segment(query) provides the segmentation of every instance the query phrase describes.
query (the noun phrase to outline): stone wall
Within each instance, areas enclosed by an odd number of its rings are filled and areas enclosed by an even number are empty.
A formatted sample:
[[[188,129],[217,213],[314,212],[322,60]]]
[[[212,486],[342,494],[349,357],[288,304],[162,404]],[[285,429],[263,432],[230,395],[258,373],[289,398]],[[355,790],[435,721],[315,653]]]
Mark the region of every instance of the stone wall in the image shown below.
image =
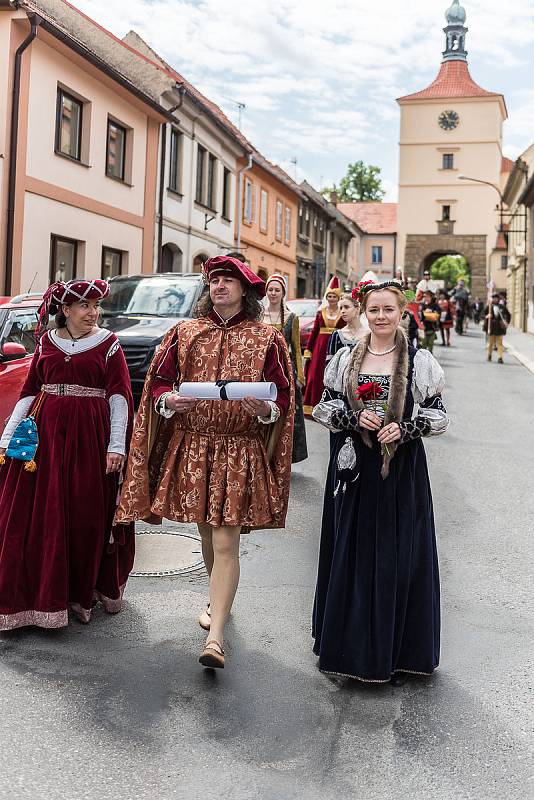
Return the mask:
[[[425,259],[431,254],[436,254],[436,258],[443,254],[456,253],[464,256],[470,268],[471,276],[471,293],[473,297],[479,296],[485,298],[487,293],[487,258],[486,235],[445,235],[431,234],[427,235],[409,234],[407,237],[404,258],[404,268],[406,276],[411,277],[416,282],[420,279],[425,265]]]

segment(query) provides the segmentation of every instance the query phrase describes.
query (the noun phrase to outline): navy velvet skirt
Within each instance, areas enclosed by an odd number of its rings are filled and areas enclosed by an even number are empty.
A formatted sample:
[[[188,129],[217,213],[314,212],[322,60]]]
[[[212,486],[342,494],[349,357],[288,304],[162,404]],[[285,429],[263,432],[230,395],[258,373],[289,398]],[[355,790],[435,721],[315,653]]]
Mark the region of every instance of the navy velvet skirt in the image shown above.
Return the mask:
[[[390,465],[390,474],[385,480],[380,476],[381,460],[380,449],[375,439],[372,450],[365,446],[359,436],[342,432],[334,436],[324,502],[318,575],[313,615],[314,652],[319,656],[319,668],[324,671],[372,682],[387,682],[395,670],[430,675],[439,663],[440,621],[439,575],[432,499],[424,447],[419,439],[399,445]],[[348,438],[353,439],[359,462],[353,474],[338,473],[337,454]]]

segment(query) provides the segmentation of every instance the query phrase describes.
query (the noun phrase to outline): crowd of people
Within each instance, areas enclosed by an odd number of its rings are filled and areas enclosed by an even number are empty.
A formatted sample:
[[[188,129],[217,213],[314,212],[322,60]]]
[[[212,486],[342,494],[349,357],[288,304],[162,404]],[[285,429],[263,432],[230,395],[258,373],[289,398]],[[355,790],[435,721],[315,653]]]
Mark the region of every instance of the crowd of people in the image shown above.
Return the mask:
[[[440,622],[438,565],[432,499],[422,438],[444,434],[449,422],[442,398],[444,374],[432,351],[439,333],[442,347],[450,346],[452,329],[462,336],[470,319],[486,328],[488,361],[496,348],[502,363],[502,339],[510,319],[503,297],[494,294],[491,303],[472,302],[463,280],[447,293],[426,272],[413,294],[400,281],[367,281],[344,293],[335,278],[328,286],[305,353],[301,353],[298,319],[287,306],[284,276],[271,275],[266,283],[240,260],[220,255],[204,264],[206,288],[193,319],[182,321],[169,331],[153,358],[135,419],[127,365],[115,334],[98,326],[100,300],[110,291],[104,280],[57,282],[44,293],[36,349],[25,386],[0,441],[0,631],[30,625],[54,629],[68,624],[69,612],[86,624],[96,603],[112,614],[121,610],[124,588],[133,564],[136,520],[159,523],[164,519],[197,524],[210,590],[197,622],[208,633],[198,661],[207,668],[225,667],[224,632],[240,579],[240,537],[255,529],[284,528],[288,505],[292,464],[307,459],[305,414],[330,430],[330,457],[325,486],[318,572],[313,611],[313,648],[321,671],[369,682],[403,684],[409,674],[430,675],[439,663]]]

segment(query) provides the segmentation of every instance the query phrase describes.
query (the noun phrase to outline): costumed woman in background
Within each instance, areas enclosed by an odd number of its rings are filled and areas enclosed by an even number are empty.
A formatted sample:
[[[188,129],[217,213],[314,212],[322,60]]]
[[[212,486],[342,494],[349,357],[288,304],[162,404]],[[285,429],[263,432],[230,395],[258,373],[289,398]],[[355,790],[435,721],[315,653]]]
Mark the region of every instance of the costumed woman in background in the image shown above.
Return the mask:
[[[351,350],[359,340],[368,333],[368,328],[363,325],[361,319],[361,314],[360,291],[362,284],[360,284],[349,293],[342,294],[338,304],[338,309],[345,326],[335,331],[331,334],[328,346],[326,362],[328,363],[335,354],[343,347],[349,347]]]
[[[120,612],[124,587],[134,561],[134,526],[112,526],[133,417],[131,386],[126,361],[115,334],[98,326],[100,300],[109,294],[109,284],[102,280],[76,280],[55,283],[45,292],[37,333],[41,335],[19,400],[0,440],[0,601],[0,631],[30,625],[46,628],[66,627],[70,609],[81,622],[89,622],[93,606],[100,601],[108,613]],[[31,446],[32,417],[37,427],[39,447]],[[56,314],[56,329],[44,333],[50,314]]]
[[[338,328],[346,326],[339,312],[338,303],[341,293],[338,277],[333,277],[328,285],[324,297],[322,308],[318,311],[308,344],[308,348],[304,351],[306,384],[303,401],[305,415],[310,416],[314,406],[319,402],[323,391],[323,379],[329,340],[332,333]]]
[[[298,317],[285,304],[286,286],[283,276],[273,273],[266,282],[266,295],[268,303],[265,312],[264,321],[270,324],[283,334],[287,344],[294,373],[295,381],[295,410],[293,436],[293,448],[292,463],[298,463],[305,460],[308,456],[302,398],[302,389],[305,383],[301,350],[300,345],[300,329]]]
[[[441,398],[445,378],[439,364],[428,351],[411,348],[400,325],[406,299],[399,284],[390,281],[365,287],[363,305],[371,331],[351,352],[346,347],[338,352],[326,369],[325,380],[331,396],[314,409],[314,418],[338,433],[331,455],[325,494],[318,575],[313,617],[314,652],[319,656],[319,669],[325,672],[372,682],[389,682],[401,686],[409,673],[430,675],[438,665],[440,633],[439,579],[432,499],[422,436],[444,434],[449,423]]]

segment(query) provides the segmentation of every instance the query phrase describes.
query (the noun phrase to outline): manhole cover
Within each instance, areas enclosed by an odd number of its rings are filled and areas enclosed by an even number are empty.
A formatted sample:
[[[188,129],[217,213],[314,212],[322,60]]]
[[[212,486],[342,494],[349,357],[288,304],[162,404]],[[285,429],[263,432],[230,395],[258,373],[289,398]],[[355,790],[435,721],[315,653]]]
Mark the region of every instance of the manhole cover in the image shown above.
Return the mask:
[[[165,530],[137,530],[136,535],[136,551],[133,569],[131,573],[132,577],[158,577],[182,575],[196,571],[203,568],[200,537],[192,534]]]

